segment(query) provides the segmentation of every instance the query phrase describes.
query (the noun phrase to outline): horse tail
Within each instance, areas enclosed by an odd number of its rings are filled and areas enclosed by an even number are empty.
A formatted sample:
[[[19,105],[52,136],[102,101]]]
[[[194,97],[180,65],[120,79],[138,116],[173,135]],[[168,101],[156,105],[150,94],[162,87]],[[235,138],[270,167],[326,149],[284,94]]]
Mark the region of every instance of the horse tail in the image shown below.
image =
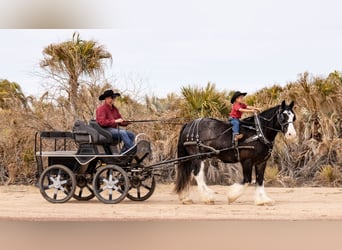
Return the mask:
[[[177,194],[179,194],[185,189],[189,186],[191,179],[191,174],[192,170],[191,165],[192,165],[190,161],[187,161],[183,162],[179,162],[176,167],[176,176],[175,189],[174,189]],[[183,133],[187,125],[186,123],[181,129],[178,141],[177,150],[177,154],[178,158],[186,156],[190,155],[189,154],[186,149],[183,143],[182,138]]]

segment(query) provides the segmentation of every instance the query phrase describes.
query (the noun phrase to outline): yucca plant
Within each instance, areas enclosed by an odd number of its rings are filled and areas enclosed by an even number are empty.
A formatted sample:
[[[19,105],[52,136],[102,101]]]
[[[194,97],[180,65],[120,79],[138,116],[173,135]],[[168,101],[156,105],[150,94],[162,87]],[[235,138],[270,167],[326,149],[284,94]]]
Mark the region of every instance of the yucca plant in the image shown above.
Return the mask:
[[[222,93],[216,90],[215,84],[209,82],[205,88],[188,86],[181,89],[182,96],[184,97],[185,101],[182,107],[182,109],[184,116],[193,118],[208,117],[215,117],[220,118],[229,116],[228,115],[227,100],[226,93]]]
[[[316,182],[317,180],[318,184],[328,186],[336,186],[342,183],[342,174],[340,170],[336,166],[328,165],[323,165],[319,170],[316,175]]]

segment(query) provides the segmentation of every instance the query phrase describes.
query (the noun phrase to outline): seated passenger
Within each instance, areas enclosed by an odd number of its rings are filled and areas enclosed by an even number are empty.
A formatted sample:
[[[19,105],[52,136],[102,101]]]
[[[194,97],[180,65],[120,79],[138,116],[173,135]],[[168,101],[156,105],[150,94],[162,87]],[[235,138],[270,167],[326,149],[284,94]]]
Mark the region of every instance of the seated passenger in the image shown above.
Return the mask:
[[[233,127],[233,139],[234,141],[238,141],[239,139],[243,138],[243,136],[240,132],[240,119],[242,115],[242,113],[247,112],[252,113],[261,111],[261,109],[256,107],[251,106],[247,106],[244,102],[244,98],[247,94],[248,93],[243,93],[239,91],[238,91],[233,94],[233,95],[231,99],[231,103],[233,104],[231,111],[229,120]]]
[[[134,144],[135,134],[130,131],[122,129],[119,129],[119,126],[127,126],[128,124],[122,117],[118,109],[114,105],[116,97],[121,95],[119,93],[115,93],[111,90],[106,90],[103,94],[99,96],[99,100],[103,101],[104,100],[103,104],[98,107],[96,111],[96,120],[98,124],[111,132],[113,138],[119,138],[123,141],[124,145],[122,152],[129,150]]]

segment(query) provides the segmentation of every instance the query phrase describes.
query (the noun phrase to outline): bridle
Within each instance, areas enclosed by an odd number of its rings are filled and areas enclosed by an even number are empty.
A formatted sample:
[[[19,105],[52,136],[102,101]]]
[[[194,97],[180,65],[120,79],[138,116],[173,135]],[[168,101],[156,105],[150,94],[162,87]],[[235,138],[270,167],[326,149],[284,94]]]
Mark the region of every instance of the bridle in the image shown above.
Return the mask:
[[[281,129],[272,128],[267,126],[261,125],[260,125],[261,127],[269,129],[274,131],[279,132],[285,133],[285,126],[286,126],[294,122],[293,120],[291,121],[286,121],[284,122],[283,112],[281,112],[280,107],[275,114],[270,118],[266,118],[260,115],[258,115],[258,117],[264,120],[269,122],[272,121],[277,115],[277,120],[281,128]]]

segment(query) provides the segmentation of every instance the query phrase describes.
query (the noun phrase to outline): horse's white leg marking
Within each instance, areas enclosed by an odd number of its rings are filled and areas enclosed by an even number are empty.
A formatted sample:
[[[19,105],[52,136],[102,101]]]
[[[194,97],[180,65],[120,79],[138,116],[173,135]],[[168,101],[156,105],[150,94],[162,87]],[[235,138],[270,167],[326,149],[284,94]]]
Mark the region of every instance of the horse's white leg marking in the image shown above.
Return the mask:
[[[255,196],[255,205],[274,205],[275,203],[275,201],[268,197],[268,196],[264,188],[264,185],[261,186],[257,185]]]
[[[198,189],[202,197],[203,201],[207,204],[213,204],[214,202],[214,192],[207,186],[205,182],[204,167],[204,163],[202,160],[201,163],[200,170],[197,176],[195,176],[196,181],[198,186]]]
[[[228,204],[230,204],[234,202],[236,200],[243,194],[245,190],[249,183],[243,184],[234,183],[234,184],[228,187]]]

